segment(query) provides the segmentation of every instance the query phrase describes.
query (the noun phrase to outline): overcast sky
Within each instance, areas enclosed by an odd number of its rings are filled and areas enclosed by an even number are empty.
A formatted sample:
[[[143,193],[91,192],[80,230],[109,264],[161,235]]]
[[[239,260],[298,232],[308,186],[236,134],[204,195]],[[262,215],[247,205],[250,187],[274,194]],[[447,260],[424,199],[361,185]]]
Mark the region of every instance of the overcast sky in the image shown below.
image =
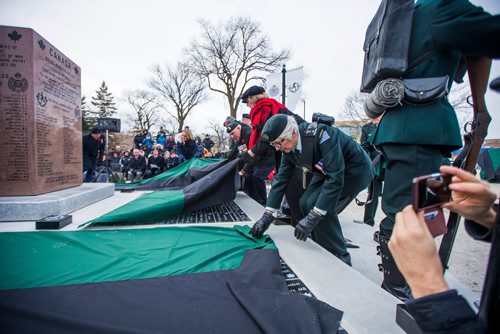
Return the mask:
[[[306,103],[306,115],[308,120],[313,111],[336,115],[341,111],[345,98],[351,91],[359,89],[363,57],[362,45],[366,28],[379,4],[377,0],[282,0],[262,2],[233,0],[183,0],[179,1],[161,0],[70,0],[0,0],[0,24],[33,28],[68,57],[82,68],[82,93],[89,100],[104,79],[115,98],[121,98],[126,90],[145,89],[152,64],[175,64],[183,55],[183,50],[201,33],[197,18],[206,18],[215,22],[235,16],[248,16],[261,24],[261,30],[269,36],[275,49],[290,48],[292,56],[286,68],[304,66],[306,77],[303,86]],[[211,93],[209,101],[195,108],[187,122],[197,134],[207,131],[204,125],[209,118],[221,123],[230,112],[221,94]],[[490,126],[490,138],[500,138],[500,95],[488,92],[487,103],[494,120]],[[472,2],[495,14],[500,13],[500,0],[478,0]],[[500,76],[500,63],[495,61],[491,78]],[[239,114],[250,111],[243,104],[238,110]],[[130,108],[124,102],[118,106],[123,111]],[[302,102],[295,111],[303,114]]]

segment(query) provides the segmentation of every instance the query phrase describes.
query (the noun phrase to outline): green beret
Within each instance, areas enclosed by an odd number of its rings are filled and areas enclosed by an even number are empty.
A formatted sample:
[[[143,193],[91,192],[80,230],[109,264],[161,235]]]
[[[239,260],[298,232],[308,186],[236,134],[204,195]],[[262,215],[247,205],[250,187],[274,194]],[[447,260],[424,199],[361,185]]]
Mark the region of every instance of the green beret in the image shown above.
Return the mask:
[[[288,118],[286,115],[281,114],[277,114],[269,119],[265,124],[262,131],[262,141],[267,142],[271,142],[277,139],[283,132],[287,126]]]

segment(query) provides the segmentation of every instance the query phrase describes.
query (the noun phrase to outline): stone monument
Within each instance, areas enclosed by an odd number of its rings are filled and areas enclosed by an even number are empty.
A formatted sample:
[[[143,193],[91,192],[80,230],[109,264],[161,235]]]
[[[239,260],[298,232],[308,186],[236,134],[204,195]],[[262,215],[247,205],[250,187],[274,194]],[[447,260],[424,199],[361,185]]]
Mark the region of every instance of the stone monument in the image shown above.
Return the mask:
[[[14,27],[0,26],[0,148],[0,196],[36,195],[77,186],[82,184],[81,103],[81,71],[79,67],[44,38],[32,29]]]

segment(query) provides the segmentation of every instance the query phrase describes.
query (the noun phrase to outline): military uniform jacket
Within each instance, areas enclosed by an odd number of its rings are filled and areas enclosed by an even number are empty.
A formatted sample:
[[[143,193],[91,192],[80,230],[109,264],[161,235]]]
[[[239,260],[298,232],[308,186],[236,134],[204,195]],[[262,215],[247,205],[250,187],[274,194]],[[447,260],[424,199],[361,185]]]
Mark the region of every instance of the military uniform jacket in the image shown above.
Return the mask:
[[[423,78],[438,77],[448,75],[450,79],[449,88],[451,88],[460,60],[464,56],[487,56],[493,58],[500,58],[500,15],[493,16],[483,11],[481,7],[476,7],[466,0],[419,0],[415,5],[408,59],[409,65],[426,52],[432,52],[431,56],[405,75],[404,78]],[[442,152],[447,153],[462,146],[458,121],[453,108],[446,98],[425,106],[414,106],[406,104],[387,110],[372,138],[372,142],[376,145],[387,143],[396,143],[440,146]]]
[[[313,146],[313,165],[322,164],[322,172],[316,167],[311,167],[314,172],[310,185],[322,184],[322,189],[315,205],[318,209],[327,211],[334,212],[343,187],[356,186],[360,183],[367,187],[373,176],[370,159],[361,147],[350,137],[335,127],[319,124],[315,136]],[[298,152],[283,153],[279,172],[274,178],[266,206],[272,208],[279,208],[284,194],[288,184],[291,180],[294,168],[302,166]],[[301,139],[304,135],[310,123],[305,122],[298,126]],[[303,151],[312,149],[302,146]]]
[[[239,151],[238,147],[242,145],[246,145],[247,149],[248,149],[249,142],[252,129],[249,125],[239,122],[241,126],[240,140],[236,141],[233,140],[233,143],[230,148],[226,156],[229,159],[234,159],[238,155]]]

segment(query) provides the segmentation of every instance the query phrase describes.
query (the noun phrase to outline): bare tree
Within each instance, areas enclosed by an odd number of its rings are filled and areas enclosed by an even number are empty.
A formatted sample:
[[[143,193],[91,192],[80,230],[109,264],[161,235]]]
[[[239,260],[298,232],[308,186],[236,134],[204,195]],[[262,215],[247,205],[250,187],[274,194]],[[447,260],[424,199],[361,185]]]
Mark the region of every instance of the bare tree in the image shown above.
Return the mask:
[[[159,65],[154,66],[153,71],[153,76],[149,81],[149,85],[163,96],[167,102],[175,108],[175,113],[170,112],[168,108],[162,108],[178,122],[178,132],[182,130],[185,120],[194,107],[207,99],[205,81],[201,78],[189,67],[184,63],[178,63],[175,69],[169,66],[163,67]]]
[[[344,120],[352,120],[359,127],[361,127],[369,121],[365,113],[363,105],[369,94],[362,93],[358,91],[354,90],[346,97],[343,105],[343,109],[340,114],[340,117]]]
[[[226,130],[227,129],[217,122],[213,120],[209,120],[208,123],[208,128],[212,130],[215,134],[217,138],[216,142],[219,150],[224,150],[227,145],[227,140],[229,137],[226,131]]]
[[[199,75],[207,79],[210,90],[224,95],[227,99],[231,115],[235,117],[243,93],[248,83],[252,80],[263,80],[262,75],[276,71],[289,57],[289,52],[286,48],[277,52],[272,52],[270,40],[260,29],[260,25],[249,18],[237,17],[215,25],[206,20],[199,20],[202,31],[200,39],[193,41],[190,47],[186,52],[189,58],[189,66]]]
[[[143,90],[136,90],[132,91],[126,91],[124,95],[127,101],[132,107],[135,113],[134,118],[134,122],[133,131],[137,132],[137,131],[145,129],[148,130],[153,126],[159,121],[159,111],[160,106],[155,95],[150,92]]]

